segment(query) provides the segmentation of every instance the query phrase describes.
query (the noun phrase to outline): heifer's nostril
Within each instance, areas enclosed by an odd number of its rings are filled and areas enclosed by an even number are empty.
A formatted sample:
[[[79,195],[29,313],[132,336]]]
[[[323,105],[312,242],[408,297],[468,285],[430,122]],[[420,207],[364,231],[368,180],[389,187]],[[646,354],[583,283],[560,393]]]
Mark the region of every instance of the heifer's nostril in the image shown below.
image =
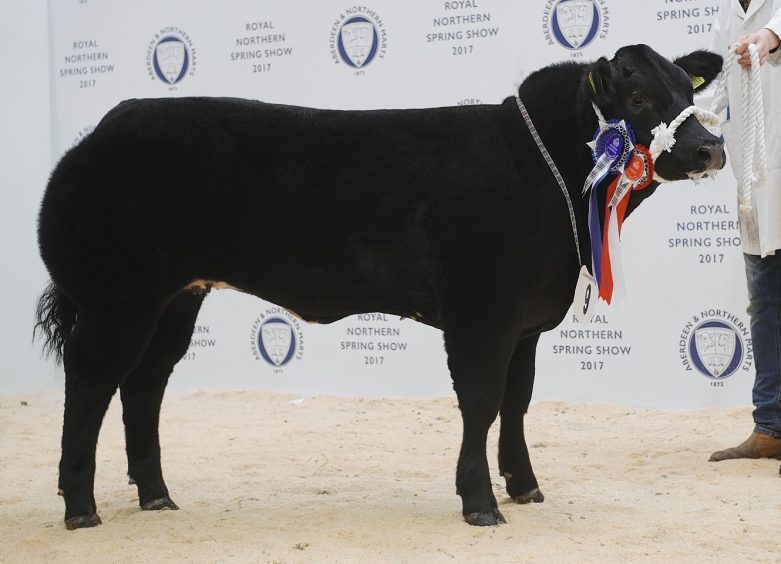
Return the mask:
[[[700,146],[697,150],[696,155],[697,162],[701,164],[706,169],[719,169],[723,167],[725,161],[723,145],[719,144],[709,144]]]

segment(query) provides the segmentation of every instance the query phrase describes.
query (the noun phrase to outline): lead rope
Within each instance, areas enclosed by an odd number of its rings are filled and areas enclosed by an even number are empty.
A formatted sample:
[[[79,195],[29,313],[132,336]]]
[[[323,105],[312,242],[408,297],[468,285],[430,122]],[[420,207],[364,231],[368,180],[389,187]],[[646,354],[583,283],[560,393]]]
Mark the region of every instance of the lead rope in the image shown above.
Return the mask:
[[[745,213],[752,211],[752,188],[764,182],[767,168],[764,123],[764,112],[758,47],[751,43],[748,48],[751,65],[750,69],[743,69],[741,76],[741,102],[744,115],[741,137],[743,166],[741,183],[738,192],[740,210]],[[721,112],[728,104],[727,79],[736,61],[737,56],[726,57],[714,94],[713,112]]]

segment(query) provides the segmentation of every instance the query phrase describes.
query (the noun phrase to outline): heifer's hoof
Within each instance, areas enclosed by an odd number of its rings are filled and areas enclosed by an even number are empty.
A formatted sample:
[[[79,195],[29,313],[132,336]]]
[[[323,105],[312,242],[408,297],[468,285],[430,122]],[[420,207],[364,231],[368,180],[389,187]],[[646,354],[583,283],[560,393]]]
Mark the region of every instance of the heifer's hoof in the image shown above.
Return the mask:
[[[179,510],[179,507],[172,501],[170,497],[166,496],[157,498],[141,504],[141,510],[147,511],[162,510]]]
[[[544,496],[538,488],[535,488],[524,493],[513,497],[516,502],[520,504],[537,503],[542,503],[544,500]]]
[[[506,524],[506,520],[498,509],[494,508],[491,512],[476,512],[465,515],[464,518],[467,523],[473,526],[495,526],[501,524]]]
[[[95,512],[92,516],[78,516],[69,518],[65,520],[65,525],[67,530],[72,530],[77,529],[94,527],[103,523],[100,518]]]

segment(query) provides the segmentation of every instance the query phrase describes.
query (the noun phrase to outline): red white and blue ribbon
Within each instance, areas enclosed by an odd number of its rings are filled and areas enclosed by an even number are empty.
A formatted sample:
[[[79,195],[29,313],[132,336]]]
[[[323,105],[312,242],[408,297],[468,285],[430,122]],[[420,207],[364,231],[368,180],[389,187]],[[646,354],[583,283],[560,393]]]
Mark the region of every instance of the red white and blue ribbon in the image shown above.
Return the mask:
[[[629,199],[628,195],[634,190],[640,190],[648,186],[654,180],[661,182],[668,181],[654,173],[654,161],[663,151],[671,152],[675,141],[675,134],[678,128],[691,114],[704,124],[715,125],[720,121],[716,113],[693,106],[687,107],[668,125],[663,122],[651,130],[653,138],[649,148],[636,144],[631,127],[622,120],[605,120],[598,106],[592,104],[598,119],[599,127],[592,141],[588,143],[595,163],[584,184],[583,195],[590,190],[588,219],[592,253],[592,268],[599,290],[599,295],[609,304],[614,294],[621,296],[624,291],[619,247],[620,233]],[[600,225],[597,194],[597,188],[611,171],[618,174],[607,189],[604,224]],[[716,100],[720,100],[719,91],[725,89],[721,80],[717,88]],[[696,180],[703,176],[689,173],[690,178]]]
[[[589,192],[589,211],[588,216],[592,255],[592,271],[597,281],[597,286],[601,287],[603,251],[597,199],[597,188],[610,172],[623,173],[625,167],[633,153],[635,140],[631,127],[623,120],[605,120],[599,119],[599,126],[591,142],[587,143],[592,153],[592,157],[595,163],[584,184],[583,193]]]
[[[628,195],[634,190],[640,190],[646,188],[653,181],[653,161],[650,151],[642,145],[636,145],[624,171],[612,181],[607,191],[604,224],[602,235],[600,269],[598,280],[599,296],[610,304],[614,294],[620,299],[624,294],[623,271],[620,250],[620,235],[629,200]]]

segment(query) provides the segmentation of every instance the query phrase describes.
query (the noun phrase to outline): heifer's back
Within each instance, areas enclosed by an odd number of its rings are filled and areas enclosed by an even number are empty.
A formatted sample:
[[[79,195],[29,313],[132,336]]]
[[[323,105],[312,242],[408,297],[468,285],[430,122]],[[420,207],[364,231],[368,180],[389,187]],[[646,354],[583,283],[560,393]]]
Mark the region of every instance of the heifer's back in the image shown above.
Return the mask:
[[[547,273],[538,265],[553,252],[567,253],[566,230],[566,213],[555,190],[539,189],[534,179],[547,173],[538,157],[524,163],[520,158],[532,149],[513,105],[388,111],[326,111],[233,99],[183,98],[125,101],[109,113],[92,134],[63,158],[53,175],[43,203],[40,226],[41,251],[56,283],[78,302],[97,307],[162,300],[196,280],[220,281],[292,309],[306,318],[326,321],[356,312],[381,311],[418,317],[439,325],[439,299],[444,291],[472,301],[506,283],[530,290],[548,287],[560,272]],[[543,253],[539,242],[560,227],[565,237],[549,238]],[[457,287],[440,289],[445,278]],[[483,274],[477,283],[470,274],[477,270]],[[536,265],[533,279],[525,269]]]

